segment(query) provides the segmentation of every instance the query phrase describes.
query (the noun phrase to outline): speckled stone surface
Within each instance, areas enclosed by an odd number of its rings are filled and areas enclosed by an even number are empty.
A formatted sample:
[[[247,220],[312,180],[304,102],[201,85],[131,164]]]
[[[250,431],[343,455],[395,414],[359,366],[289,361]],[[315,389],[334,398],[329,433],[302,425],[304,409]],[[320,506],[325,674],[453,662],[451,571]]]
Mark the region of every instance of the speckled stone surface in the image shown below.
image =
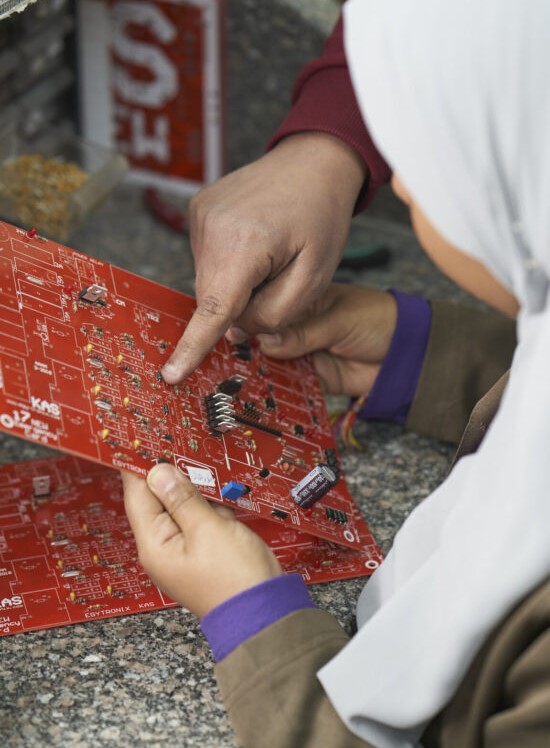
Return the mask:
[[[236,744],[216,688],[211,657],[196,620],[184,610],[172,610],[0,638],[0,747],[5,748],[41,748],[60,745],[64,748],[153,747],[235,748]],[[235,167],[261,154],[268,136],[286,112],[292,80],[300,66],[320,50],[328,15],[323,16],[323,23],[308,24],[292,4],[249,0],[229,0],[229,164]],[[367,447],[365,453],[343,452],[343,461],[348,484],[384,552],[389,550],[393,536],[407,515],[446,475],[454,448],[408,432],[397,426],[373,423],[361,426],[360,435]],[[140,190],[120,185],[105,204],[70,241],[74,247],[188,293],[193,291],[192,260],[187,240],[150,218],[144,209]],[[338,278],[383,288],[391,286],[434,297],[461,298],[465,296],[435,270],[416,244],[402,209],[384,190],[367,215],[354,220],[349,243],[354,246],[380,240],[392,249],[392,261],[385,267],[361,273],[342,271]],[[349,631],[356,601],[365,580],[352,580],[313,587],[311,593],[318,604],[331,611]],[[48,450],[0,435],[0,461],[7,462],[31,459],[48,454]]]

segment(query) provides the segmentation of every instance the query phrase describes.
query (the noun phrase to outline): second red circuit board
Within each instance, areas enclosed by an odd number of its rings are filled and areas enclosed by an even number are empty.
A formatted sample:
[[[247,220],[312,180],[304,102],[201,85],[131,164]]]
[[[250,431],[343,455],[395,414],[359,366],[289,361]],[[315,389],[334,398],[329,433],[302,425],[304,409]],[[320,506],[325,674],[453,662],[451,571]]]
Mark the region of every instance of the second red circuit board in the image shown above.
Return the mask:
[[[50,458],[0,466],[0,636],[172,607],[176,604],[154,585],[139,564],[133,535],[125,515],[120,474],[111,468],[66,455]],[[278,523],[265,521],[254,515],[240,513],[240,518],[262,537],[276,555],[285,571],[300,573],[308,584],[368,575],[379,565],[381,558],[375,544],[356,550],[336,545]]]

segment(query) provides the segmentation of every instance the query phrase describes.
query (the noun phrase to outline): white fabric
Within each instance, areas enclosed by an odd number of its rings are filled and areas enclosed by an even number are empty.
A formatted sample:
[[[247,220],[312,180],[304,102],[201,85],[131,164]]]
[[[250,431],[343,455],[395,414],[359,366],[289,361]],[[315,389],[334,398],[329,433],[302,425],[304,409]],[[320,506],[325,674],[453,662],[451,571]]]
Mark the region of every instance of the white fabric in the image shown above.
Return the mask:
[[[519,299],[518,345],[503,402],[478,452],[461,460],[444,483],[413,512],[396,537],[392,551],[363,591],[358,606],[359,632],[347,647],[318,674],[339,714],[353,732],[380,748],[416,747],[428,721],[450,700],[483,642],[513,607],[550,573],[550,306],[548,297],[550,257],[550,3],[543,0],[350,0],[345,9],[345,43],[356,95],[370,131],[378,147],[433,224],[453,244],[484,263]]]

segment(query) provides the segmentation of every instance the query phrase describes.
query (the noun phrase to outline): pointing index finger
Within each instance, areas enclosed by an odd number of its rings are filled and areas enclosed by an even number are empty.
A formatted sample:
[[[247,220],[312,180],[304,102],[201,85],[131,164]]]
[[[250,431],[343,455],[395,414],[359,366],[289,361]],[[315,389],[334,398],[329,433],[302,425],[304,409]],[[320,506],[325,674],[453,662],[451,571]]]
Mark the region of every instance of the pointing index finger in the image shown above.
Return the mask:
[[[226,279],[219,286],[212,283],[207,294],[197,296],[197,307],[175,349],[161,371],[164,380],[169,384],[177,384],[194,371],[231,325],[233,320],[241,314],[247,305],[252,289],[251,282],[244,275],[236,279]]]
[[[211,294],[205,299],[200,301],[175,349],[161,371],[164,380],[169,384],[176,384],[192,373],[200,364],[209,351],[213,348],[231,324],[231,309],[222,304],[217,296]]]

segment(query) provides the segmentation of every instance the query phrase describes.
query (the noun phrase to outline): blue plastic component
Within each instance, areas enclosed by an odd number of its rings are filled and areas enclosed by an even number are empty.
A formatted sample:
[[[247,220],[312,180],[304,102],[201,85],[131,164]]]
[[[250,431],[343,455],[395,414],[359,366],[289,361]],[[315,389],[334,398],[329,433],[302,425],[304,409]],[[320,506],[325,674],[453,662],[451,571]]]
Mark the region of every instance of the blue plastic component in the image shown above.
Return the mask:
[[[221,488],[221,494],[223,498],[228,499],[232,501],[236,501],[244,494],[246,489],[245,485],[239,483],[234,481],[231,481]]]

